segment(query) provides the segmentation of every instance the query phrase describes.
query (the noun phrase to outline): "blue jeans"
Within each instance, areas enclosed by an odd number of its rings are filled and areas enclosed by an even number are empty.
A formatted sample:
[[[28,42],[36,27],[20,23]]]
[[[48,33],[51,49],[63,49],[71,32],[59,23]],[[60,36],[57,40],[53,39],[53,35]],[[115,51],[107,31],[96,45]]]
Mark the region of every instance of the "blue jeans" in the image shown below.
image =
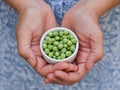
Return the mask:
[[[105,42],[104,40],[105,53],[104,58],[92,68],[88,74],[79,82],[75,84],[70,86],[54,85],[48,85],[44,84],[43,80],[44,79],[40,76],[31,68],[27,62],[20,57],[19,56],[17,52],[17,47],[15,35],[15,28],[17,20],[17,14],[15,11],[2,1],[0,0],[0,90],[120,90],[120,6],[119,6],[108,12],[103,16],[101,17],[99,21],[101,28],[102,29],[104,33],[105,38],[104,36]],[[77,0],[46,0],[46,1],[51,7],[54,12],[55,15],[58,23],[60,26],[60,24],[65,12],[69,10],[69,8],[77,2]]]

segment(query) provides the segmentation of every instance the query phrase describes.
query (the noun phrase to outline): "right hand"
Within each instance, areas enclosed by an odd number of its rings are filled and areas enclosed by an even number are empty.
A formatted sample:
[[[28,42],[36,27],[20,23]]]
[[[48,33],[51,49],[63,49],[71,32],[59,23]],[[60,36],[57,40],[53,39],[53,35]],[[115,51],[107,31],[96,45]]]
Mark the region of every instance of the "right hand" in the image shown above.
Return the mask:
[[[19,12],[18,10],[19,16],[18,22],[17,24],[16,33],[18,48],[18,52],[22,58],[23,57],[40,75],[45,76],[49,73],[52,72],[53,72],[52,66],[54,65],[48,65],[42,57],[39,46],[40,44],[40,39],[44,32],[49,29],[57,26],[55,18],[51,9],[43,0],[35,0],[33,4],[30,4],[24,8],[22,8]]]

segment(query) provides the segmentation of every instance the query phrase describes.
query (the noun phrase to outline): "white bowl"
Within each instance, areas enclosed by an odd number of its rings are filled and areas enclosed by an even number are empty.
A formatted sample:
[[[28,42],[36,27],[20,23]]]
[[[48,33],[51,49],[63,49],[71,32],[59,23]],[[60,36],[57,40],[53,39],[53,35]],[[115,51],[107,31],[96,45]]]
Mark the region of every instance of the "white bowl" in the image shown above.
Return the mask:
[[[44,58],[48,63],[52,63],[52,64],[60,62],[73,62],[73,61],[76,57],[78,50],[79,46],[79,42],[77,37],[70,29],[62,27],[55,27],[57,28],[53,28],[44,33],[40,41],[40,49],[42,54]],[[50,57],[47,55],[45,55],[47,54],[43,51],[42,46],[43,41],[48,33],[52,31],[59,31],[60,30],[66,30],[67,31],[74,36],[77,41],[76,45],[76,49],[75,50],[72,54],[72,55],[64,59],[60,59],[59,61],[59,59],[55,59]]]

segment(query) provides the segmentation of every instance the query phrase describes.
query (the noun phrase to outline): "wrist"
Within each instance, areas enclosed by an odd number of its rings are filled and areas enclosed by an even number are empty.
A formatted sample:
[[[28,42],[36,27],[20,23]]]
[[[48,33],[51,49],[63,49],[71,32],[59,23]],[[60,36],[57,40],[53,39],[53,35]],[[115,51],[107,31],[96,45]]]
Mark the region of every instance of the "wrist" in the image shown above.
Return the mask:
[[[91,18],[96,22],[98,22],[99,17],[98,16],[94,10],[95,9],[93,9],[88,6],[84,4],[82,4],[78,2],[76,5],[77,5],[77,10],[76,15],[80,15],[78,16],[82,18],[87,18],[85,17],[89,18],[87,17]],[[85,1],[81,2],[84,3],[84,2]],[[81,1],[83,0],[79,0]],[[81,4],[81,5],[80,6],[80,4]]]
[[[79,5],[80,8],[84,8],[86,11],[91,12],[98,18],[100,17],[106,12],[117,5],[120,4],[120,0],[80,0],[78,1]]]

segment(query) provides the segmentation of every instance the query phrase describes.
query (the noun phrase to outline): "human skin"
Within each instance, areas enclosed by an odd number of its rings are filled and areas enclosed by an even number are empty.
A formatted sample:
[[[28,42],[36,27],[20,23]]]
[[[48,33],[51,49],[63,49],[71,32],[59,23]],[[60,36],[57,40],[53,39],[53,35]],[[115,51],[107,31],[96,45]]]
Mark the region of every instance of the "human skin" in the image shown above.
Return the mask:
[[[16,28],[16,33],[18,48],[18,52],[22,58],[23,57],[41,76],[45,77],[50,73],[54,72],[53,66],[55,65],[51,64],[47,64],[43,58],[42,57],[39,46],[40,39],[44,32],[49,29],[57,26],[55,18],[51,9],[43,0],[3,0],[6,2],[10,5],[17,11],[19,16],[18,21]],[[77,70],[77,66],[73,64],[67,63],[64,62],[62,66],[59,67],[60,70],[71,71],[75,71]]]
[[[66,27],[70,29],[74,31],[72,32],[75,32],[79,39],[80,45],[79,51],[76,59],[75,62],[78,67],[78,71],[72,72],[70,72],[60,71],[58,67],[62,65],[63,64],[56,65],[54,66],[55,72],[53,73],[48,74],[46,78],[45,77],[45,82],[49,84],[51,83],[56,84],[63,84],[61,85],[69,84],[73,84],[81,80],[93,66],[95,63],[99,61],[103,57],[104,49],[103,42],[104,40],[103,33],[100,28],[99,25],[98,21],[100,17],[101,16],[106,12],[115,6],[119,4],[120,4],[120,0],[79,0],[64,16],[62,23],[62,26],[65,27]]]

